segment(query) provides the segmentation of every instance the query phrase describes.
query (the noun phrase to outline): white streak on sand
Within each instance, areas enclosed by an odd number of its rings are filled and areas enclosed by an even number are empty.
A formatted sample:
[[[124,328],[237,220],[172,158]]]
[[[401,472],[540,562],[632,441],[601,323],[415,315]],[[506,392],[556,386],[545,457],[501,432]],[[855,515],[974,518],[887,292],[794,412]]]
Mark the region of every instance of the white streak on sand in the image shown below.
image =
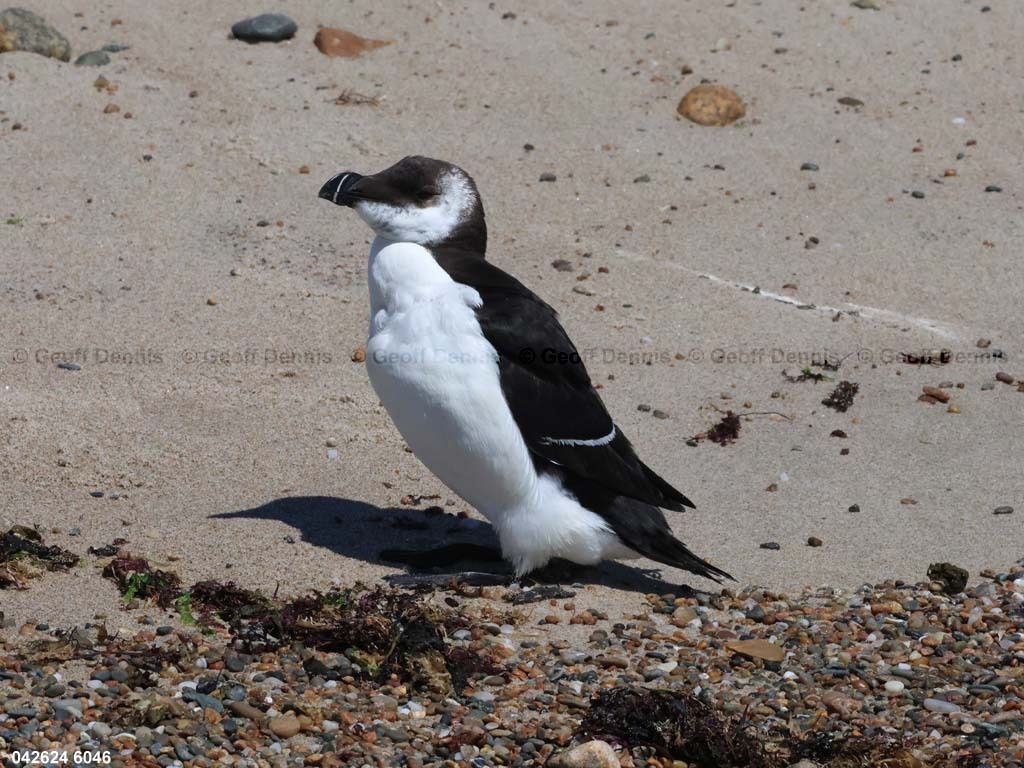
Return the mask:
[[[926,318],[907,315],[890,310],[851,303],[844,303],[845,308],[839,308],[826,305],[809,303],[795,298],[707,273],[698,271],[672,262],[656,261],[658,265],[669,266],[708,280],[713,283],[781,303],[804,309],[832,315],[838,314],[847,315],[899,328],[912,326],[950,340],[957,340],[962,337],[953,326]],[[644,261],[655,261],[640,255],[619,250],[619,255],[635,260]]]

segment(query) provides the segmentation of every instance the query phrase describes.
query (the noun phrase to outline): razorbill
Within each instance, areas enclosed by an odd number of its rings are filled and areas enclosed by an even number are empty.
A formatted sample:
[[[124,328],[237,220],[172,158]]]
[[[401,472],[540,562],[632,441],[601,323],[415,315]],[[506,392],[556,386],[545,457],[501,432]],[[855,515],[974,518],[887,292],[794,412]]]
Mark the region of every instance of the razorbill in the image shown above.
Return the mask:
[[[696,556],[674,536],[660,508],[679,511],[694,504],[643,463],[596,393],[584,364],[552,308],[512,276],[485,260],[487,233],[482,203],[474,180],[460,168],[447,162],[413,155],[376,174],[338,173],[323,185],[318,197],[354,209],[375,232],[368,263],[370,318],[365,362],[372,386],[412,451],[438,478],[490,520],[498,535],[502,552],[519,577],[558,558],[585,565],[641,555],[716,580],[731,576]]]

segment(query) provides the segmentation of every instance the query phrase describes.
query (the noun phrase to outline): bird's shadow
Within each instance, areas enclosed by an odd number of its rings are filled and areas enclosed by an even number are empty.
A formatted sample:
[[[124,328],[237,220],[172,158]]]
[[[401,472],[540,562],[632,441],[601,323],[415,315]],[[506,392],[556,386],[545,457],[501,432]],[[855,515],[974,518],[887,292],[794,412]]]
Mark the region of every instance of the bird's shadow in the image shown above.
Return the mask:
[[[418,507],[383,508],[356,500],[324,496],[294,496],[278,498],[255,508],[215,514],[211,518],[227,520],[246,519],[278,520],[298,530],[303,541],[346,557],[397,568],[402,565],[382,559],[379,554],[388,548],[429,549],[445,543],[463,542],[494,547],[498,546],[497,537],[490,523],[470,518],[460,518],[437,507],[428,508]],[[649,570],[607,560],[598,567],[573,570],[571,581],[647,593],[673,593],[681,595],[694,593],[690,587],[665,581],[658,570]],[[501,567],[494,562],[473,570],[496,571]],[[458,570],[469,567],[468,563],[460,563],[448,570]]]

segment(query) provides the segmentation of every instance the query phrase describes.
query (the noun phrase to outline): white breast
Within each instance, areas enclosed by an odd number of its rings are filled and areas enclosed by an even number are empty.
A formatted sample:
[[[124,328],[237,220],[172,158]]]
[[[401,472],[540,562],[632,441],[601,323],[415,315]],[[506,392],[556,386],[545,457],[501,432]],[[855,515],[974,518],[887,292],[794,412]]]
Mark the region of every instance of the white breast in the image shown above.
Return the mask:
[[[454,282],[422,245],[377,238],[372,245],[369,266],[371,316],[365,363],[374,389],[412,451],[439,479],[487,517],[496,528],[505,557],[514,563],[518,575],[542,566],[555,556],[586,564],[596,563],[606,556],[621,557],[626,553],[604,521],[567,494],[556,477],[538,475],[501,389],[496,352],[483,335],[474,311],[482,299],[474,289]]]
[[[535,492],[536,476],[529,454],[501,391],[495,351],[482,334],[473,308],[481,302],[477,291],[454,282],[423,246],[377,238],[372,246],[369,267],[371,318],[365,358],[371,383],[407,443],[421,461],[446,484],[493,521],[505,510],[521,507]]]

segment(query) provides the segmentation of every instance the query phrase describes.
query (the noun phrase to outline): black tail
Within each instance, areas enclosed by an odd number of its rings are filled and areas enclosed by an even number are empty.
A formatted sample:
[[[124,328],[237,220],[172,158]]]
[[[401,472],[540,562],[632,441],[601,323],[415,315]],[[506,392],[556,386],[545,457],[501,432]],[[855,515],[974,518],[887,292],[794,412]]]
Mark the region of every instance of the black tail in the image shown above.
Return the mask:
[[[641,469],[650,482],[656,486],[662,493],[666,502],[661,505],[665,508],[675,511],[681,511],[685,508],[696,509],[695,505],[683,494],[658,475],[645,464],[640,462]]]
[[[686,545],[677,539],[668,531],[660,531],[653,536],[649,535],[629,542],[619,533],[619,537],[626,545],[649,558],[659,562],[686,570],[719,583],[724,579],[735,580],[730,574],[693,554]]]
[[[640,554],[661,563],[683,569],[720,583],[724,579],[735,580],[731,575],[693,554],[684,543],[676,539],[661,509],[652,505],[629,497],[618,495],[595,483],[568,473],[560,473],[563,483],[581,505],[602,517],[617,536],[626,546]]]

